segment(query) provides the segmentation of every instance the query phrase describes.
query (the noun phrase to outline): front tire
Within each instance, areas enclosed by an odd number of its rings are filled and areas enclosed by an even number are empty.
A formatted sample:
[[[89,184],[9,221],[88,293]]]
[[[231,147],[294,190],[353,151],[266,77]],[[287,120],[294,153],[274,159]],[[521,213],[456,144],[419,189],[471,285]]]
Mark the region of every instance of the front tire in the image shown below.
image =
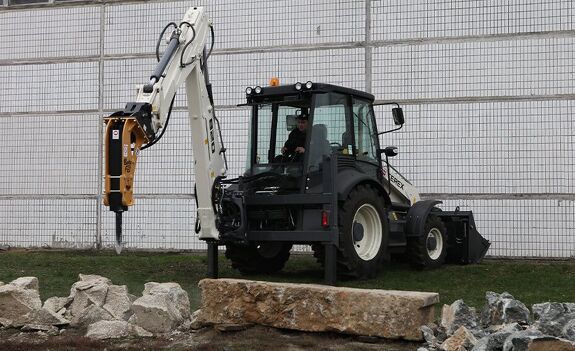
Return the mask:
[[[432,269],[439,268],[445,261],[447,253],[447,233],[445,225],[438,216],[429,215],[426,221],[424,232],[419,237],[410,239],[408,243],[408,254],[411,261],[414,266],[419,269]]]
[[[247,246],[230,244],[226,246],[226,257],[232,262],[232,268],[239,270],[243,275],[264,274],[274,273],[282,270],[290,255],[292,244],[280,242],[266,242],[262,243],[251,243]]]
[[[338,275],[357,278],[374,278],[382,267],[388,243],[388,225],[386,213],[382,198],[378,194],[377,190],[369,186],[360,185],[353,190],[339,209],[339,245],[337,257],[337,269]],[[322,265],[325,264],[325,249],[323,245],[313,244],[314,255]]]

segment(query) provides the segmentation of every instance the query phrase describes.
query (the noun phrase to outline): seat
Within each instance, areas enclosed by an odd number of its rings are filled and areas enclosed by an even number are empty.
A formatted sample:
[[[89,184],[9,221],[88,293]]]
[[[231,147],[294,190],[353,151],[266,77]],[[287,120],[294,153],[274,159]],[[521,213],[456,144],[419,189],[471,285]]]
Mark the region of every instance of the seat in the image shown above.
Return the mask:
[[[326,124],[317,124],[313,125],[311,138],[310,145],[311,152],[310,153],[310,166],[319,166],[323,158],[323,156],[327,156],[331,154],[331,150],[330,143],[327,137],[328,130]]]

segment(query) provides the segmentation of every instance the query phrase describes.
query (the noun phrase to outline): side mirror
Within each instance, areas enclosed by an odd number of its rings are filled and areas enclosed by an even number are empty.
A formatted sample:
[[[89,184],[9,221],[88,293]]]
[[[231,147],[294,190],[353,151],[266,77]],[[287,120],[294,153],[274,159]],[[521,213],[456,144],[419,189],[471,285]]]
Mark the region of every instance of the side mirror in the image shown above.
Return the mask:
[[[395,125],[403,125],[404,123],[404,118],[403,111],[401,107],[396,107],[392,109],[392,112]]]
[[[381,156],[382,154],[386,156],[387,157],[393,157],[398,155],[398,148],[394,146],[389,146],[384,149],[378,149],[377,153]]]

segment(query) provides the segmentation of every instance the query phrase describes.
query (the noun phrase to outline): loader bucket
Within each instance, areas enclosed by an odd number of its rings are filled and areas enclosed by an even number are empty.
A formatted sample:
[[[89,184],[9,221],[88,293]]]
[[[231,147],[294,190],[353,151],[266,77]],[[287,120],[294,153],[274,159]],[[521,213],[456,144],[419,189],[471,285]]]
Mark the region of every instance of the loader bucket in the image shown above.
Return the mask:
[[[471,211],[445,211],[438,214],[446,225],[448,240],[448,244],[446,261],[450,263],[465,264],[478,263],[483,259],[491,243],[482,236],[477,230],[475,224],[473,215]]]

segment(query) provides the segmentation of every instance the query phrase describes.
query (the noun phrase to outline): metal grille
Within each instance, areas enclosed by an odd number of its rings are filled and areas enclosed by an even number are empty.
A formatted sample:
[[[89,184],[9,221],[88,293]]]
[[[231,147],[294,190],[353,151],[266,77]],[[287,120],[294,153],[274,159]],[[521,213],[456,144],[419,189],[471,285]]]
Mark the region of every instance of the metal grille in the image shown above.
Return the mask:
[[[397,145],[401,154],[391,162],[426,196],[444,200],[444,209],[473,209],[479,229],[493,243],[490,255],[516,257],[575,257],[575,240],[571,234],[575,226],[574,129],[575,4],[569,0],[516,0],[500,2],[465,0],[377,0],[185,1],[42,1],[49,5],[0,0],[0,121],[0,244],[27,247],[108,247],[114,244],[114,215],[102,205],[102,118],[134,98],[135,85],[145,83],[156,61],[154,52],[158,33],[169,21],[179,21],[189,6],[206,6],[216,30],[215,50],[209,62],[217,111],[221,123],[231,176],[241,175],[244,170],[250,110],[236,105],[243,102],[245,86],[266,85],[271,76],[278,76],[283,84],[314,80],[372,92],[378,100],[402,102],[408,123],[401,131],[381,136],[382,146]],[[137,204],[123,217],[128,249],[200,249],[204,247],[195,234],[194,166],[184,89],[178,95],[169,129],[160,143],[140,155],[136,179]],[[379,106],[376,110],[379,131],[393,128],[390,111]]]

